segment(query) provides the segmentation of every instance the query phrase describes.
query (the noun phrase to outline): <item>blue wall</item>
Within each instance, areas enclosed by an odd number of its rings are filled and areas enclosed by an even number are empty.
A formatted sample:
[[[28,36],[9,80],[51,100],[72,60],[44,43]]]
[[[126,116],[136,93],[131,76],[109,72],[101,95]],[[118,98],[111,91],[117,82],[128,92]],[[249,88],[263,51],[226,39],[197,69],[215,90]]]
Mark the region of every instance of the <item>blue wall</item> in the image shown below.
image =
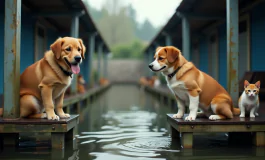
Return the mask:
[[[227,86],[226,87],[227,83],[227,51],[226,34],[226,23],[219,26],[218,30],[219,42],[219,59],[218,63],[219,63],[219,77],[218,81],[225,89]]]
[[[264,15],[265,3],[263,3],[254,8],[253,9],[251,16],[251,59],[251,70],[256,71],[265,71],[265,64],[264,66],[265,54],[265,17],[261,15]]]
[[[21,22],[21,44],[20,69],[20,73],[21,73],[30,65],[34,63],[34,40],[35,20],[31,16],[23,14],[25,12],[22,12]]]
[[[3,83],[4,71],[3,73],[4,69],[4,62],[3,64],[4,56],[4,11],[5,13],[4,9],[5,3],[4,1],[0,1],[0,50],[1,48],[0,53],[0,65],[1,63],[0,70],[0,94],[4,93],[3,92],[3,84],[4,82]]]
[[[199,69],[204,72],[207,73],[208,73],[208,50],[207,39],[204,37],[200,39],[199,50],[200,55],[199,58]]]

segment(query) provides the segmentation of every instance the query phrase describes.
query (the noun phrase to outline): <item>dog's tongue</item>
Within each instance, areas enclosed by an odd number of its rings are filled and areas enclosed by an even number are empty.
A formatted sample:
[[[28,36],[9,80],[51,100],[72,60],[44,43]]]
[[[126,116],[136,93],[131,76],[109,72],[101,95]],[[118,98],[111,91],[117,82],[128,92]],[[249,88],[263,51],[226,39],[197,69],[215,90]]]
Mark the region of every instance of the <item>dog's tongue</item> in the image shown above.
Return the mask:
[[[80,72],[80,68],[79,65],[71,65],[71,69],[74,74],[78,74]]]

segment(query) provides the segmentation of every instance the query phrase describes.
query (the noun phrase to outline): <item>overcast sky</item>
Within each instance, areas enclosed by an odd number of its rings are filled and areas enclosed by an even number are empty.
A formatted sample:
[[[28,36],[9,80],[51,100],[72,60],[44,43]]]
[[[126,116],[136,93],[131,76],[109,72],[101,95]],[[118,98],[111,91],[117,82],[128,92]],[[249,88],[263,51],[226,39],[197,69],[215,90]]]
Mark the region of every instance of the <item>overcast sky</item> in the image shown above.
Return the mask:
[[[125,1],[127,3],[133,4],[132,5],[135,10],[136,8],[137,14],[137,21],[141,23],[142,22],[146,19],[149,19],[152,23],[154,25],[157,27],[158,26],[163,26],[169,19],[173,14],[175,11],[175,10],[179,4],[182,0],[122,0]],[[87,0],[91,6],[93,6],[95,8],[100,9],[106,0]]]

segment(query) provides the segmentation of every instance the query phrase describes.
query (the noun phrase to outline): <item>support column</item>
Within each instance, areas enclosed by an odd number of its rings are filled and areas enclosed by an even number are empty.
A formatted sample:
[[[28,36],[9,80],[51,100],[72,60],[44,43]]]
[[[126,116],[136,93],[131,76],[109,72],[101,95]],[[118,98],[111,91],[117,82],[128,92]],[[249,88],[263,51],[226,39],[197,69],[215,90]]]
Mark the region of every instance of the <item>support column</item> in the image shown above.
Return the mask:
[[[185,15],[180,14],[182,19],[182,50],[184,51],[182,51],[185,58],[189,61],[190,59],[190,27],[189,22],[187,18],[186,16],[185,18]]]
[[[21,29],[21,0],[12,1],[6,0],[5,3],[5,20],[4,25],[5,23],[4,36],[4,112],[3,114],[4,118],[18,118],[20,115],[19,99],[20,81],[20,51]]]
[[[147,64],[150,64],[153,60],[154,54],[150,48],[148,51],[148,59],[149,63]],[[151,77],[153,74],[153,73],[150,69],[148,75],[149,76]]]
[[[78,38],[79,34],[78,35],[79,31],[79,19],[78,15],[74,15],[76,16],[73,16],[71,24],[71,37],[73,37]],[[73,73],[72,78],[73,76],[71,87],[71,94],[73,94],[77,93],[77,75],[74,75]]]
[[[168,33],[163,32],[163,34],[165,37],[165,42],[166,46],[172,46],[172,42],[171,37]]]
[[[237,101],[239,96],[238,93],[238,53],[239,47],[238,45],[239,41],[238,37],[239,33],[239,22],[238,18],[239,14],[238,9],[238,0],[226,0],[227,23],[227,85],[228,91],[230,94],[232,98],[234,105],[237,105]]]
[[[88,82],[87,80],[88,87],[93,87],[94,82],[92,76],[93,78],[93,57],[95,50],[95,38],[97,34],[98,33],[92,33],[89,37],[89,46],[88,61],[88,71],[87,69],[88,73],[87,72],[88,76]]]
[[[97,57],[98,59],[97,64],[97,68],[98,74],[96,75],[98,75],[96,79],[97,79],[98,82],[99,80],[100,79],[102,74],[101,71],[101,62],[103,45],[101,42],[98,46],[97,53],[98,54]]]
[[[149,57],[148,53],[149,55],[148,49],[144,54],[144,64],[145,64],[149,64],[147,65],[146,65],[145,70],[145,76],[148,76],[150,71],[149,67],[147,66],[151,63],[151,61],[149,61],[148,57]]]
[[[104,53],[103,57],[104,59],[103,67],[104,69],[103,74],[105,79],[106,78],[108,77],[108,70],[107,72],[108,66],[108,53]]]

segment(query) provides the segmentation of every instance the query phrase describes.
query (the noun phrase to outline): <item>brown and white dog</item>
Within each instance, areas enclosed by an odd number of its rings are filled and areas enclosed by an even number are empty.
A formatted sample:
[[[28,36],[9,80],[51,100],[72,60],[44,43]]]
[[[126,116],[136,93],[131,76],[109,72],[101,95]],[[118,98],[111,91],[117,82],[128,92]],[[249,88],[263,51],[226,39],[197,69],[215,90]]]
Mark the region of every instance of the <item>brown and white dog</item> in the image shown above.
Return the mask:
[[[79,64],[82,63],[82,59],[84,59],[84,54],[86,49],[81,39],[74,38],[70,37],[66,37],[62,38],[58,38],[50,47],[52,49],[46,52],[44,58],[43,58],[25,69],[20,78],[20,117],[37,118],[46,118],[50,120],[59,120],[59,118],[69,118],[71,115],[64,113],[62,108],[65,91],[71,83],[72,79],[72,74],[78,74],[80,70]],[[54,109],[56,109],[56,115]],[[45,109],[46,113],[43,113]]]
[[[180,50],[172,46],[167,46],[165,47],[158,47],[154,56],[154,61],[148,65],[150,69],[155,72],[161,72],[166,78],[168,87],[169,87],[176,98],[178,107],[178,113],[173,116],[175,118],[181,118],[184,116],[185,106],[189,106],[190,114],[184,119],[188,121],[192,121],[196,119],[196,117],[207,117],[211,120],[225,119],[229,118],[233,118],[233,115],[239,115],[241,111],[237,108],[233,108],[232,100],[230,96],[226,90],[215,80],[210,76],[196,68],[193,63],[187,61],[182,55]],[[203,112],[197,113],[199,106],[202,111]]]

